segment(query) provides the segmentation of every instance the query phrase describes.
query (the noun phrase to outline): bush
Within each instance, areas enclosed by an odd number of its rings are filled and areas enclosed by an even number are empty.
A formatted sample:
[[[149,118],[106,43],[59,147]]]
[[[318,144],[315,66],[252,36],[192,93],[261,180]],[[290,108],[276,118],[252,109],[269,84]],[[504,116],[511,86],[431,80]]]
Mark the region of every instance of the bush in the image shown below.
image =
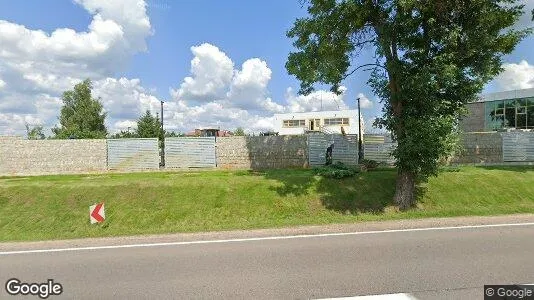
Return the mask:
[[[322,167],[318,167],[313,169],[315,175],[317,175],[328,178],[334,178],[339,179],[347,177],[351,177],[355,175],[358,171],[356,169],[350,168],[342,163],[340,162],[339,162],[334,163],[334,164]]]
[[[363,159],[359,162],[365,167],[365,169],[369,170],[377,168],[379,166],[379,162],[378,162],[374,160]]]
[[[445,166],[447,167],[442,167],[438,170],[441,172],[460,172],[460,168],[459,167],[451,166]]]

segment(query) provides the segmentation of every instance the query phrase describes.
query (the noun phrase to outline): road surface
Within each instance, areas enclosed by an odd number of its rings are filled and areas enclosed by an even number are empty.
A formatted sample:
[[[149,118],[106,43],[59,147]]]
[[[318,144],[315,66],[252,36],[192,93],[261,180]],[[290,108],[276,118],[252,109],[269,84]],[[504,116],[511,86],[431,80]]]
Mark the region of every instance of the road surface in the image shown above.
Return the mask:
[[[229,240],[212,242],[141,245],[124,248],[113,247],[101,249],[69,249],[50,252],[0,252],[0,280],[3,286],[9,278],[17,278],[24,282],[46,282],[47,278],[61,283],[64,292],[59,296],[52,296],[48,299],[315,299],[405,293],[417,299],[482,299],[484,284],[519,284],[534,283],[534,223],[516,225],[430,229],[373,231],[354,234],[334,234]],[[13,299],[2,286],[1,299]]]

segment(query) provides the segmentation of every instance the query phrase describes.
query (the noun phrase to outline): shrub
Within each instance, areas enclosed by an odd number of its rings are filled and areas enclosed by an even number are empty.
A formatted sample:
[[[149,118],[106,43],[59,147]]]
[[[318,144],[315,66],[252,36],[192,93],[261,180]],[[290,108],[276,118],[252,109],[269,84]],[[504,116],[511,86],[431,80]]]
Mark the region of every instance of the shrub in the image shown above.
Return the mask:
[[[377,168],[379,166],[379,162],[378,162],[374,160],[363,159],[359,162],[365,167],[365,169],[369,170]]]
[[[340,162],[339,162],[334,163],[334,164],[322,167],[318,167],[313,169],[315,175],[317,175],[328,178],[334,178],[339,179],[347,177],[351,177],[355,175],[358,171],[356,169],[350,168],[342,163]]]

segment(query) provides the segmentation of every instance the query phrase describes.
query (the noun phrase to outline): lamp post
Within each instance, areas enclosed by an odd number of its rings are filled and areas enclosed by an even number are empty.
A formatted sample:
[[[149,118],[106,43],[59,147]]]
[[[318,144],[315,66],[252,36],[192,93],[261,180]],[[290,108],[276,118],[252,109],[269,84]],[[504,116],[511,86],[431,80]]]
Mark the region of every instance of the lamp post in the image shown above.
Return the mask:
[[[362,140],[363,140],[362,135],[361,113],[360,104],[360,97],[357,98],[358,114],[358,127],[359,131],[358,138],[358,157],[360,161],[363,159],[364,153],[363,155]]]
[[[161,141],[161,164],[160,162],[161,167],[164,167],[165,165],[165,139],[163,125],[164,124],[163,107],[164,101],[160,101],[161,107],[161,131],[160,135]]]

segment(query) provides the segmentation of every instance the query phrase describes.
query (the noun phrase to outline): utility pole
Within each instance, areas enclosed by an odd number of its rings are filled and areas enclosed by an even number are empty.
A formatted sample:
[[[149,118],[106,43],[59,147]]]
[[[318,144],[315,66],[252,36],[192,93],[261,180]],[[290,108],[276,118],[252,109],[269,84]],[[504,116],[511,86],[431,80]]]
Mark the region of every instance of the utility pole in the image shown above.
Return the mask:
[[[358,136],[358,155],[360,162],[363,158],[363,154],[362,141],[363,141],[362,134],[361,114],[360,103],[360,97],[357,98],[358,114],[359,133]]]
[[[164,124],[163,107],[164,101],[160,101],[161,105],[161,131],[160,135],[161,141],[161,164],[160,162],[161,167],[164,167],[165,165],[165,140],[163,124]]]

